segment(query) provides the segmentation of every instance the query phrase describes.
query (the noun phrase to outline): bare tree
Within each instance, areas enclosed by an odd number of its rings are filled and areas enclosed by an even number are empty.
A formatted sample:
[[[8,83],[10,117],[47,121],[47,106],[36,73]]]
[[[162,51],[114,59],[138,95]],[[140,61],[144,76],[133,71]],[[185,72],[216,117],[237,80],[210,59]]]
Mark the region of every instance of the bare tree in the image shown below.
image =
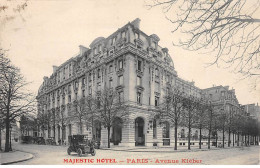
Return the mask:
[[[61,107],[60,111],[61,109],[59,117],[59,122],[61,123],[62,129],[62,136],[61,143],[63,144],[64,143],[64,139],[66,139],[65,134],[66,129],[65,131],[66,128],[65,123],[67,120],[66,116],[65,115],[65,105],[61,105]]]
[[[73,106],[74,108],[72,118],[77,119],[75,120],[79,122],[80,135],[81,133],[82,135],[82,125],[87,113],[86,103],[86,99],[84,98],[82,98],[78,100],[74,100],[73,102]]]
[[[260,65],[259,59],[260,47],[259,41],[260,39],[260,34],[258,33],[260,29],[260,19],[258,18],[260,1],[236,0],[152,0],[146,4],[149,9],[157,6],[161,6],[167,18],[173,25],[172,33],[181,33],[183,38],[178,40],[178,42],[174,44],[188,50],[202,50],[206,49],[207,52],[213,52],[215,57],[211,64],[223,64],[225,68],[231,68],[233,72],[242,74],[245,77],[256,77],[259,81],[260,71],[259,73]]]
[[[97,102],[100,106],[99,113],[101,121],[101,122],[107,130],[108,132],[108,148],[110,148],[110,131],[114,123],[117,118],[121,118],[124,121],[129,114],[123,98],[122,92],[118,92],[115,90],[107,88],[103,89],[105,90],[100,91],[100,93],[97,93],[98,100]]]
[[[183,122],[183,123],[188,129],[188,150],[190,150],[191,132],[191,127],[192,129],[198,120],[198,116],[197,114],[199,103],[198,98],[195,97],[190,95],[191,96],[187,96],[189,97],[184,98],[184,109],[185,109],[182,114]]]
[[[1,82],[0,90],[1,104],[4,117],[6,132],[6,136],[5,151],[9,153],[9,149],[10,123],[12,122],[18,118],[23,115],[25,115],[34,111],[35,103],[33,96],[26,88],[27,84],[29,83],[25,82],[24,78],[21,74],[19,69],[11,64],[10,60],[6,57],[4,52],[1,49],[0,56],[0,84]]]
[[[175,133],[175,145],[174,150],[177,150],[177,143],[178,139],[177,134],[177,130],[181,120],[181,112],[183,111],[184,101],[184,93],[181,91],[176,87],[175,87],[168,90],[168,94],[164,97],[163,103],[159,106],[161,106],[161,114],[162,118],[166,118],[170,120],[174,125]]]
[[[235,111],[234,107],[231,107],[231,108],[228,113],[227,119],[228,131],[228,147],[230,147],[231,141],[231,134],[233,127],[234,123],[233,120],[234,122]]]
[[[210,143],[212,131],[214,116],[214,109],[211,103],[211,101],[207,102],[206,103],[206,109],[207,107],[206,114],[206,126],[208,130],[208,149],[210,149]]]
[[[222,137],[223,135],[222,140],[222,146],[224,149],[225,143],[225,129],[227,125],[228,120],[228,116],[225,105],[224,108],[223,106],[220,110],[219,108],[219,113],[217,115],[217,124],[220,124],[217,126],[222,132]]]
[[[45,114],[44,111],[39,111],[38,109],[37,117],[38,123],[40,128],[39,128],[42,132],[44,137],[45,133],[45,129],[47,128],[48,121],[46,120],[48,120],[46,112]]]
[[[86,99],[85,108],[86,106],[87,113],[85,118],[86,120],[86,122],[88,126],[90,125],[92,129],[92,138],[94,134],[93,128],[94,130],[94,123],[95,119],[98,119],[99,117],[97,112],[99,108],[100,110],[100,103],[99,99],[98,99],[94,96],[93,95],[89,95]]]
[[[199,129],[199,149],[201,149],[202,134],[202,130],[206,125],[206,116],[208,108],[208,107],[205,100],[204,99],[200,99],[197,109],[197,117],[198,119],[196,123],[195,122],[197,128],[198,127]]]

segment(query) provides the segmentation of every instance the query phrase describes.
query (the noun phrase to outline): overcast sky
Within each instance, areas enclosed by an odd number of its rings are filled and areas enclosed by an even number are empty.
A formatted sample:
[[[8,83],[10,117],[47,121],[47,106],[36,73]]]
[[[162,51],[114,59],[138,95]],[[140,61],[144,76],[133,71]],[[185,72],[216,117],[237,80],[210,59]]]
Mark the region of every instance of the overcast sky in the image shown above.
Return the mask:
[[[140,29],[149,35],[156,34],[160,37],[159,45],[163,47],[167,47],[172,58],[178,75],[185,80],[194,81],[196,86],[203,89],[217,85],[229,86],[234,88],[238,99],[241,104],[255,103],[260,102],[260,95],[259,91],[252,91],[248,80],[240,81],[238,76],[229,72],[229,70],[224,69],[220,69],[215,66],[206,68],[206,63],[211,60],[210,54],[207,55],[196,52],[186,51],[172,45],[173,39],[180,39],[183,37],[177,34],[173,35],[171,31],[173,28],[171,23],[165,19],[165,17],[160,8],[155,8],[151,10],[147,10],[142,0],[79,0],[75,1],[71,0],[37,0],[28,2],[28,6],[19,14],[12,11],[2,11],[0,15],[7,14],[17,16],[7,21],[0,23],[0,30],[1,46],[5,49],[9,49],[8,55],[16,66],[20,67],[23,74],[27,80],[33,82],[30,86],[30,90],[36,93],[43,80],[43,76],[50,76],[52,72],[52,66],[61,64],[70,58],[78,54],[79,50],[78,46],[83,45],[87,47],[96,38],[100,36],[107,37],[118,29],[136,18],[141,18]]]

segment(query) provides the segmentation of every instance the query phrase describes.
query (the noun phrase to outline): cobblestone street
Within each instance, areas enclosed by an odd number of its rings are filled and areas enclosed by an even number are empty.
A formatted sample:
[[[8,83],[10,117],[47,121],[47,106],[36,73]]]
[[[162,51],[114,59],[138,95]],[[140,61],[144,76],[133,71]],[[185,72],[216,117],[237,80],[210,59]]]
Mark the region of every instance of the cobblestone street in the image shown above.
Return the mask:
[[[28,165],[39,164],[180,164],[184,165],[189,164],[217,165],[222,164],[230,165],[235,164],[246,164],[248,165],[259,164],[260,157],[259,156],[259,146],[243,147],[237,148],[215,149],[208,151],[201,151],[195,150],[195,148],[190,151],[180,149],[181,152],[170,151],[168,148],[166,152],[159,152],[161,149],[156,150],[152,149],[149,152],[149,148],[144,149],[128,150],[129,151],[123,150],[119,151],[113,150],[104,150],[98,149],[95,156],[87,155],[83,155],[83,157],[78,157],[76,153],[73,153],[69,156],[66,151],[68,147],[62,146],[36,145],[18,144],[14,144],[14,149],[31,153],[34,155],[34,158],[27,161],[17,163],[15,164],[23,165],[30,164]]]

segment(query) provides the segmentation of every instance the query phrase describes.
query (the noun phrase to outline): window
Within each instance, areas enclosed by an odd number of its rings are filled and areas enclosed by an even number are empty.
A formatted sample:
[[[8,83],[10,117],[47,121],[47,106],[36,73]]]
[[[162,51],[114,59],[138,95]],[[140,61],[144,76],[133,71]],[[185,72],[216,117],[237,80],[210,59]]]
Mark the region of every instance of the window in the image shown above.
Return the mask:
[[[109,73],[113,72],[113,66],[112,63],[109,67]]]
[[[139,39],[139,33],[135,32],[135,39]]]
[[[121,37],[124,38],[126,37],[126,32],[124,30],[121,34]]]
[[[113,81],[112,77],[109,81],[109,88],[112,88],[113,86]]]
[[[152,47],[155,48],[156,48],[157,43],[154,41],[153,40]]]
[[[159,97],[155,96],[155,106],[159,106]]]
[[[68,91],[70,94],[71,90],[71,85],[68,85]]]
[[[101,45],[98,45],[98,52],[101,52]]]
[[[169,137],[170,131],[170,126],[169,122],[165,121],[163,124],[163,138],[169,138],[170,136]]]
[[[90,72],[89,74],[89,82],[93,81],[92,80],[91,77],[92,77]]]
[[[78,96],[77,92],[76,94],[75,92],[75,100],[77,100]]]
[[[123,60],[119,60],[119,69],[123,69]]]
[[[94,55],[98,54],[97,53],[97,48],[95,46],[94,51]]]
[[[101,71],[102,70],[98,69],[98,78],[102,77],[101,76]]]
[[[82,97],[85,97],[85,90],[83,88],[82,93]]]
[[[71,76],[71,72],[72,68],[71,69],[71,64],[69,64],[69,76]]]
[[[137,92],[137,103],[140,104],[141,104],[141,93],[139,92]]]
[[[100,82],[96,85],[98,85],[97,88],[98,91],[101,91],[101,82]]]
[[[109,55],[111,55],[115,52],[114,51],[112,48],[109,52]]]
[[[158,77],[159,77],[159,71],[156,67],[155,72],[155,76]]]
[[[78,90],[78,82],[76,80],[74,84],[76,90],[77,88]]]
[[[82,84],[84,87],[85,83],[85,78],[82,78]]]
[[[115,37],[111,39],[111,45],[114,45],[116,40],[116,37]]]
[[[137,76],[137,86],[141,86],[141,77],[139,76]]]
[[[225,96],[225,92],[223,90],[221,93],[221,96]]]
[[[68,95],[68,101],[70,104],[71,100],[71,95]]]
[[[138,60],[138,70],[141,71],[142,65],[142,61]]]
[[[123,85],[123,76],[120,76],[118,77],[119,81],[119,85]]]
[[[155,91],[158,92],[159,92],[159,82],[156,81],[155,84]]]
[[[118,92],[119,100],[120,103],[123,99],[123,92]]]
[[[63,77],[65,80],[65,66],[63,69]]]
[[[92,86],[89,86],[89,93],[91,96],[92,92]]]

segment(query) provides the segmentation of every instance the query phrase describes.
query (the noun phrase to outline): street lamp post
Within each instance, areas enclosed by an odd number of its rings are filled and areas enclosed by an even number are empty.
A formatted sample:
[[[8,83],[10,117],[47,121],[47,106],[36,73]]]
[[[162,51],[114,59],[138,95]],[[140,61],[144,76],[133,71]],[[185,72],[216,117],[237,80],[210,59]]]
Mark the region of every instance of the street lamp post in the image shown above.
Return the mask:
[[[11,140],[12,127],[10,124],[10,144],[9,151],[12,151]]]

